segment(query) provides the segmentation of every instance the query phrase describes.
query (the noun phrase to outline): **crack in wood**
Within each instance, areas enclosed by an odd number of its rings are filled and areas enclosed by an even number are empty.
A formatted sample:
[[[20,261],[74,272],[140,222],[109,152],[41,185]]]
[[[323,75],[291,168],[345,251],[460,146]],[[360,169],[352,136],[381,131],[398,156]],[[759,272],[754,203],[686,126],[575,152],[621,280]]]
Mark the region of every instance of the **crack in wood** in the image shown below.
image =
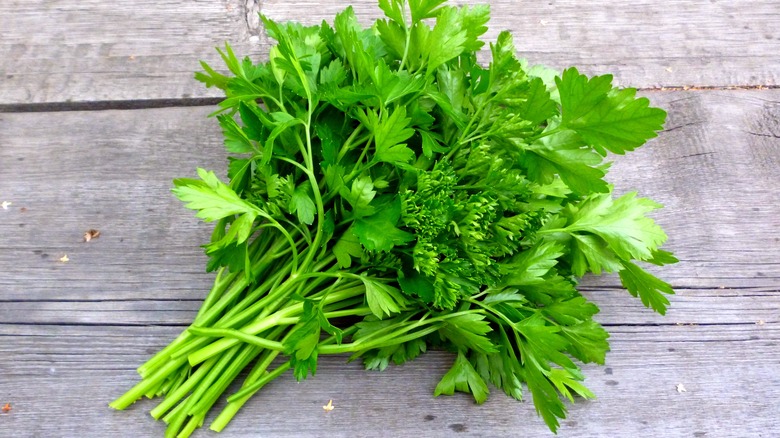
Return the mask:
[[[258,37],[262,34],[263,29],[260,23],[260,16],[262,5],[262,0],[246,0],[244,4],[244,17],[248,32],[251,36]]]
[[[702,124],[706,122],[707,121],[703,121],[699,120],[701,121],[695,121],[676,126],[669,128],[664,129],[662,132],[665,133],[671,132],[680,129],[688,127]]]
[[[213,98],[160,99],[126,100],[92,101],[78,102],[56,102],[34,103],[12,104],[0,104],[0,113],[28,113],[51,112],[86,111],[123,110],[136,110],[160,108],[181,107],[214,106],[224,99],[217,97]]]
[[[780,139],[780,135],[775,134],[770,132],[771,133],[760,133],[748,131],[742,131],[745,133],[750,135],[764,137],[771,138]]]

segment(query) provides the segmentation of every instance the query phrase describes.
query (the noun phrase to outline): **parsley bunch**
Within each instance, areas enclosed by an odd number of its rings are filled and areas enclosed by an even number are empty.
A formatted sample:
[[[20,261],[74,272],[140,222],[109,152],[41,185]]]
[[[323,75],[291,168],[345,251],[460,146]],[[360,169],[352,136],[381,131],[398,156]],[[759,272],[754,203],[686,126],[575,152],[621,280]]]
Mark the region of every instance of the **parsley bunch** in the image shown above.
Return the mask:
[[[608,152],[619,155],[636,149],[661,130],[666,114],[630,89],[613,88],[610,75],[587,78],[572,67],[559,74],[516,58],[511,34],[504,31],[490,47],[492,58],[488,67],[476,62],[490,13],[487,6],[451,7],[442,0],[379,0],[386,17],[364,30],[349,7],[329,23],[311,26],[262,19],[270,36],[277,41],[265,63],[237,58],[228,45],[220,53],[232,75],[222,75],[205,63],[195,78],[227,94],[216,114],[230,153],[227,184],[210,171],[198,169],[199,179],[175,179],[174,193],[203,220],[216,223],[210,243],[205,245],[209,271],[216,271],[216,282],[191,326],[138,370],[144,380],[110,405],[122,410],[143,396],[166,396],[151,414],[168,422],[167,436],[187,437],[202,424],[208,411],[244,369],[249,373],[210,428],[221,431],[247,400],[265,385],[290,369],[299,381],[315,373],[319,355],[350,353],[372,370],[403,363],[434,347],[453,351],[455,362],[436,387],[434,395],[467,392],[479,403],[486,401],[490,385],[519,400],[527,386],[539,414],[554,432],[567,411],[562,398],[591,397],[576,361],[604,363],[608,334],[593,318],[599,308],[576,291],[577,280],[587,273],[617,272],[628,292],[663,314],[672,288],[637,265],[637,261],[663,265],[677,260],[660,247],[668,236],[646,215],[661,205],[630,193],[614,198],[605,179]]]

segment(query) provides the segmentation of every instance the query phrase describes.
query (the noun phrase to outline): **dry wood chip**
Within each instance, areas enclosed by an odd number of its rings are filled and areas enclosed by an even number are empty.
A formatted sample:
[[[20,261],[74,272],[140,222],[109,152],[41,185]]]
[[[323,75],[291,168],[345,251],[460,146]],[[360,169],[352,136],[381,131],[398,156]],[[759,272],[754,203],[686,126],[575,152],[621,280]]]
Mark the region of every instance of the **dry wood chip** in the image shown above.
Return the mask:
[[[333,403],[333,399],[329,400],[328,404],[323,406],[323,409],[327,412],[329,412],[333,410],[334,408]]]
[[[687,391],[683,384],[681,383],[680,383],[676,385],[676,389],[678,393],[682,393],[687,392]]]
[[[60,262],[65,263],[69,261],[70,260],[67,254],[64,254],[59,260]]]
[[[85,232],[83,238],[84,238],[84,242],[89,242],[93,239],[100,237],[100,231],[95,229],[89,229],[89,230]]]

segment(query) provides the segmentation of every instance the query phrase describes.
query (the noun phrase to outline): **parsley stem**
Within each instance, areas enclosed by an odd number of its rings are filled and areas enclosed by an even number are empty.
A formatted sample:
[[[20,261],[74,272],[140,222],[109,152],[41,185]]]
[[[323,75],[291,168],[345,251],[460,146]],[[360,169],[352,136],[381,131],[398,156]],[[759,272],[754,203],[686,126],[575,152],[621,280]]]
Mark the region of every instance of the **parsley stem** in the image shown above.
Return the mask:
[[[407,2],[402,0],[402,23],[405,34],[405,46],[400,65],[400,69],[403,70],[407,59],[411,42],[411,32],[409,26],[406,21],[407,15]],[[414,26],[414,22],[412,20],[411,24],[412,28]]]
[[[278,377],[290,368],[291,364],[287,361],[272,372],[265,375],[255,382],[249,383],[248,379],[243,388],[228,398],[228,403],[233,403],[245,397],[249,397],[270,381]],[[319,342],[320,348],[327,346],[335,341],[335,336],[331,336]],[[353,326],[343,331],[343,336],[348,336],[354,333],[357,329],[357,327]]]
[[[159,419],[167,412],[178,402],[193,389],[196,384],[201,381],[211,368],[216,362],[217,358],[213,358],[201,364],[195,371],[184,383],[171,393],[169,393],[161,403],[151,411],[152,418]]]
[[[352,132],[345,142],[344,142],[339,151],[337,158],[337,162],[341,160],[352,147],[353,141],[354,143],[357,137],[363,129],[363,125],[359,124]],[[362,141],[358,141],[357,144],[362,143]]]
[[[281,342],[271,340],[247,334],[238,330],[232,329],[205,328],[201,327],[191,327],[187,330],[195,335],[207,337],[232,338],[253,345],[272,350],[282,351],[283,347]]]
[[[265,384],[265,381],[261,386],[248,394],[241,397],[237,397],[232,400],[230,400],[210,426],[211,430],[218,432],[222,431],[251,396],[262,388]],[[250,385],[270,374],[266,371],[273,361],[279,354],[279,352],[266,350],[262,353],[262,357],[257,361],[242,385],[242,389],[246,388]]]
[[[150,389],[162,381],[173,372],[186,362],[186,357],[181,359],[169,361],[154,373],[137,384],[120,397],[109,404],[109,406],[115,409],[121,410],[126,408],[144,395]]]
[[[254,335],[275,326],[279,324],[279,319],[300,314],[303,310],[303,302],[298,302],[267,316],[260,315],[255,321],[243,327],[239,331],[250,335]],[[239,343],[239,340],[223,338],[188,355],[189,364],[195,365]],[[331,293],[323,299],[325,305],[361,295],[366,290],[362,285]],[[289,288],[290,283],[286,283],[281,289]]]

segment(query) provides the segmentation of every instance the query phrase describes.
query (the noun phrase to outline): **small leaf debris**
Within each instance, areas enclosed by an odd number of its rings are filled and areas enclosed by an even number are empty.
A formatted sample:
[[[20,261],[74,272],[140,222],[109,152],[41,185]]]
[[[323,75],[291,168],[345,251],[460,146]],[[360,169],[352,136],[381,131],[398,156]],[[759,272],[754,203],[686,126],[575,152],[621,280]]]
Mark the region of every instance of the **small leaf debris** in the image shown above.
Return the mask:
[[[676,385],[676,389],[678,393],[682,393],[687,392],[687,391],[683,384],[681,383],[680,383]]]
[[[1,205],[3,210],[8,210],[8,207],[12,205],[12,202],[7,201],[3,201],[0,205],[0,207]]]
[[[59,260],[60,262],[65,263],[70,261],[70,260],[67,254],[64,254]]]
[[[11,411],[12,410],[12,406],[11,403],[5,403],[2,408],[1,407],[3,413],[7,413]]]
[[[335,408],[333,405],[333,401],[332,399],[328,401],[328,404],[323,406],[323,408],[326,412],[330,412],[331,411]]]
[[[83,236],[84,242],[89,242],[94,239],[96,239],[101,236],[100,235],[100,231],[95,229],[89,229],[89,230],[85,232]]]

